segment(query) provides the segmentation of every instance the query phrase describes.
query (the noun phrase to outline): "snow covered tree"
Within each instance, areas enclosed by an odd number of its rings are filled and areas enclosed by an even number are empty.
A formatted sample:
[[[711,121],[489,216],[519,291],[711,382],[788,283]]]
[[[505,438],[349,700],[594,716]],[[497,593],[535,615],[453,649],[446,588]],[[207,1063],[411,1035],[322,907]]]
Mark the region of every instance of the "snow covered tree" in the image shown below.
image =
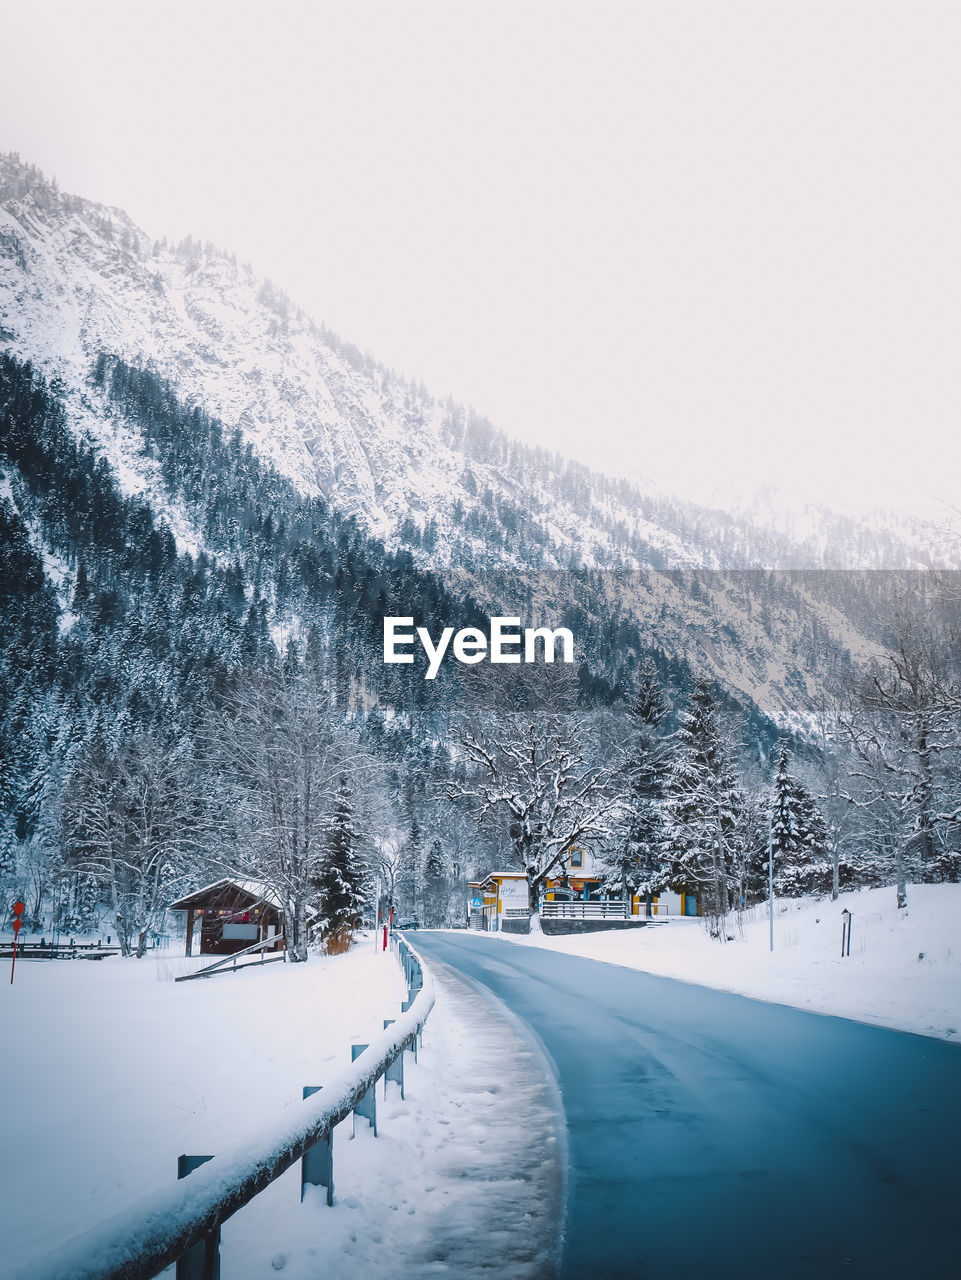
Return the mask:
[[[466,760],[473,766],[471,777],[448,784],[448,796],[471,803],[476,821],[505,820],[513,864],[527,873],[530,931],[540,932],[540,899],[547,879],[573,846],[590,844],[611,834],[610,818],[618,800],[611,784],[611,770],[589,761],[579,728],[554,715],[540,719],[518,715],[487,716],[488,732],[468,731],[460,739]]]
[[[448,870],[440,839],[434,839],[429,846],[423,867],[422,912],[423,923],[429,928],[440,927],[446,923],[449,894]]]
[[[16,877],[16,847],[12,831],[12,825],[0,815],[0,907],[2,907],[2,895],[11,888]]]
[[[665,737],[665,724],[670,708],[653,664],[648,663],[641,674],[634,699],[629,709],[631,736],[625,770],[626,792],[621,815],[622,821],[611,851],[605,860],[610,886],[620,889],[625,898],[642,887],[649,891],[662,869],[665,837],[664,803],[666,778],[670,768],[670,744]]]
[[[321,917],[320,933],[329,954],[340,954],[349,948],[353,933],[362,921],[368,873],[359,851],[360,839],[356,828],[353,799],[347,775],[341,774],[333,802],[331,819],[324,853],[318,872],[311,877],[311,883],[316,895],[315,901]]]
[[[191,762],[182,745],[166,742],[144,732],[126,734],[116,746],[100,737],[84,748],[73,770],[64,797],[64,822],[67,834],[67,871],[102,884],[110,902],[122,954],[143,956],[150,930],[159,928],[167,905],[184,883],[203,836],[200,799]]]
[[[396,882],[398,905],[401,910],[416,916],[421,897],[423,868],[422,835],[420,824],[416,816],[412,818],[408,836],[400,852],[400,858]]]
[[[221,851],[219,857],[223,872],[260,880],[271,886],[283,904],[288,951],[291,961],[302,962],[308,959],[307,908],[313,895],[312,882],[319,874],[327,852],[331,809],[343,775],[353,773],[367,763],[367,755],[337,721],[328,698],[315,681],[300,670],[290,675],[276,669],[253,678],[232,696],[205,730],[208,758],[215,771]]]
[[[808,789],[788,772],[788,754],[786,744],[782,741],[779,748],[777,768],[774,782],[771,833],[775,892],[780,896],[797,897],[827,888],[828,867],[826,853],[827,832],[823,818]]]
[[[721,937],[724,918],[735,903],[740,860],[738,845],[742,832],[740,820],[743,798],[734,768],[732,747],[719,727],[716,702],[709,683],[697,681],[675,737],[675,755],[669,778],[665,806],[668,862],[663,879],[675,891],[702,894],[702,908],[711,921],[712,936]]]
[[[404,845],[395,835],[382,834],[375,837],[373,853],[370,858],[370,870],[379,878],[381,886],[381,905],[382,915],[385,922],[391,919],[391,914],[397,907],[397,886],[401,868],[401,861]]]
[[[894,865],[898,908],[906,907],[908,874],[920,879],[957,879],[961,874],[961,857],[956,850],[961,811],[957,786],[946,762],[957,758],[961,703],[956,668],[952,671],[945,655],[957,657],[957,637],[938,635],[927,622],[905,613],[895,627],[895,645],[884,659],[877,661],[861,681],[856,696],[838,718],[855,758],[845,798],[860,811],[875,853]]]

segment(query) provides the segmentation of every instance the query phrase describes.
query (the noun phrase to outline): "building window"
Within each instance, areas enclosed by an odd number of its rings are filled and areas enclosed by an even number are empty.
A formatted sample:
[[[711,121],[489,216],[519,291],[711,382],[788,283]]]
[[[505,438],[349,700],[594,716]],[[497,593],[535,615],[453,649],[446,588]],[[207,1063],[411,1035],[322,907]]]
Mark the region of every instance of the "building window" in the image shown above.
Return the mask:
[[[579,868],[583,866],[583,850],[572,850],[570,857],[570,866],[573,868]]]

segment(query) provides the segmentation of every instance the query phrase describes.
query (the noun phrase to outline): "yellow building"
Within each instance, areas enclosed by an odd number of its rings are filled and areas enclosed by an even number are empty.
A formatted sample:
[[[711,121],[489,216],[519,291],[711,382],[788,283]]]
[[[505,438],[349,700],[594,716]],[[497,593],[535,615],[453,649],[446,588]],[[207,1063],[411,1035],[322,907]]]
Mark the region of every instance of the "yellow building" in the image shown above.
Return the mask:
[[[612,919],[616,917],[664,919],[699,916],[701,911],[700,895],[667,891],[657,894],[639,893],[631,896],[629,902],[605,898],[603,891],[604,871],[589,851],[573,848],[546,883],[541,909],[544,918]],[[526,931],[530,911],[527,878],[523,871],[493,871],[482,879],[469,884],[470,896],[470,927],[484,931]]]

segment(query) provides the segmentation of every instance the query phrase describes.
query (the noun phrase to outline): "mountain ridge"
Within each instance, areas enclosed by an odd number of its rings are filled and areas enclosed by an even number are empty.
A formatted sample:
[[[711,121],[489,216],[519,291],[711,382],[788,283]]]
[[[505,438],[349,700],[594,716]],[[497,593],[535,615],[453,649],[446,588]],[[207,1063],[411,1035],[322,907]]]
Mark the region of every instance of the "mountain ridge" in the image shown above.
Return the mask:
[[[422,386],[403,379],[310,319],[282,293],[224,252],[188,239],[173,248],[146,236],[123,211],[62,193],[37,170],[9,155],[0,158],[0,341],[62,385],[80,427],[108,453],[119,428],[90,390],[90,370],[101,353],[146,365],[174,386],[181,398],[234,429],[303,493],[322,496],[389,546],[409,548],[425,565],[469,568],[491,562],[535,569],[600,568],[953,568],[961,559],[920,522],[906,518],[893,530],[819,510],[812,535],[797,541],[739,516],[649,491],[508,438],[468,408],[430,397]]]

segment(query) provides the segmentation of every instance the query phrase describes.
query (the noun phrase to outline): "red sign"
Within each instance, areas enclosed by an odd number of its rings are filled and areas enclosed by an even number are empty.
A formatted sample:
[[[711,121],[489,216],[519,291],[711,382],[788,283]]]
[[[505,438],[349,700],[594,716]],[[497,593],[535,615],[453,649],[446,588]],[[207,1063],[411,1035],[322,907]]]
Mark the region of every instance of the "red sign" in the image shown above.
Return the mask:
[[[13,985],[17,945],[18,934],[22,925],[21,917],[25,909],[25,904],[19,900],[13,904],[13,912],[14,920],[13,925],[14,939],[11,968],[11,977],[10,981]]]

